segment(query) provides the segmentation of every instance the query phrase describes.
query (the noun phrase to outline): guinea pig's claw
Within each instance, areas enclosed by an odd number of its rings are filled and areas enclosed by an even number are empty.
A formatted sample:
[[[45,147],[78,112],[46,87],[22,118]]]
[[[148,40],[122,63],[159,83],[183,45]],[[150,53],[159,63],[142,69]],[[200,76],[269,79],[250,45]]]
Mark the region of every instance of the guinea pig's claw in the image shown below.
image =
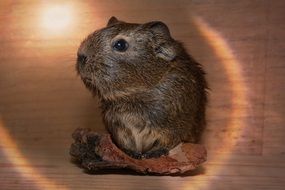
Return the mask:
[[[160,149],[147,152],[143,154],[142,153],[142,158],[147,158],[145,159],[152,158],[157,158],[163,155],[168,155],[168,151],[169,153],[168,149],[164,148],[160,148]]]
[[[128,155],[133,158],[138,159],[142,159],[142,153],[129,150],[125,149],[123,151]]]

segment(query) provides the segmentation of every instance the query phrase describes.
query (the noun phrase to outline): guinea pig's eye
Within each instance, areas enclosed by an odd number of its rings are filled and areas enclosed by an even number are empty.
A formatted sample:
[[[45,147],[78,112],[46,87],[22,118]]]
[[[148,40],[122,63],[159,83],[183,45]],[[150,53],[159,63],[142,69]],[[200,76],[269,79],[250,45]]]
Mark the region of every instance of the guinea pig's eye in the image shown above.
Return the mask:
[[[115,49],[117,51],[123,52],[127,50],[129,46],[127,42],[123,39],[120,39],[116,41],[113,43],[113,49]]]

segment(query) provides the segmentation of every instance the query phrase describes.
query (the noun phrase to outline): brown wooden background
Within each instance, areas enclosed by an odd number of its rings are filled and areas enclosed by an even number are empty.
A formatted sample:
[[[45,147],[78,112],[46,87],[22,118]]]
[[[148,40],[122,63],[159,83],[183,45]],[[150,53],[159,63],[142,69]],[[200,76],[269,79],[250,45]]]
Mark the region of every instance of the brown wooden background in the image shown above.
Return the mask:
[[[2,0],[0,4],[0,117],[0,189],[165,189],[183,189],[284,189],[285,183],[285,62],[285,2],[281,0],[266,1],[262,0],[242,1],[224,0],[172,0],[123,1],[112,0],[102,1],[38,1],[34,0],[18,1]],[[71,132],[78,127],[88,127],[98,131],[104,131],[98,101],[86,90],[75,71],[76,51],[81,40],[89,33],[105,25],[109,17],[114,15],[125,21],[140,23],[155,20],[162,20],[170,27],[173,37],[183,42],[191,54],[204,66],[211,89],[207,116],[208,126],[204,136],[204,143],[209,151],[209,159],[203,167],[187,176],[180,177],[162,176],[140,176],[125,172],[117,173],[88,175],[70,162],[68,150],[71,143]],[[57,14],[71,19],[70,23],[61,29],[56,30],[52,28],[63,18],[57,18]],[[58,8],[61,13],[47,12]],[[52,20],[49,26],[46,20]]]

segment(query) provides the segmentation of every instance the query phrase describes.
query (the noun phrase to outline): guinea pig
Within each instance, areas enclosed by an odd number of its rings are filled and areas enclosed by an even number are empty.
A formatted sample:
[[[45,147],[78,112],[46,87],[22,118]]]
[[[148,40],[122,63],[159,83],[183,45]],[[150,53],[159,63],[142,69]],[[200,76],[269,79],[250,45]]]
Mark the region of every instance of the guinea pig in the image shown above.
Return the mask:
[[[131,156],[137,158],[146,158],[157,157],[167,154],[169,150],[173,148],[182,142],[191,142],[196,143],[200,138],[205,125],[205,110],[207,99],[207,83],[205,79],[205,73],[202,68],[186,51],[181,43],[173,39],[166,24],[159,21],[155,21],[142,24],[129,23],[121,21],[114,17],[110,17],[106,27],[91,33],[81,44],[78,50],[76,68],[83,82],[92,93],[98,95],[101,105],[104,123],[111,136],[114,143],[122,150]]]

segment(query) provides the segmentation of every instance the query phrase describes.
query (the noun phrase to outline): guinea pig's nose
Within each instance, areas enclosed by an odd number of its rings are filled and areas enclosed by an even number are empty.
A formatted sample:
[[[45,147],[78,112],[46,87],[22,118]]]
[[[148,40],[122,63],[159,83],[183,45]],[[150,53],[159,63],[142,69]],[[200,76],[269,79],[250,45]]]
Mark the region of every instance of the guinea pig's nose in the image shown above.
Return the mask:
[[[78,53],[77,56],[77,62],[81,64],[86,64],[87,60],[87,56],[83,54]]]

